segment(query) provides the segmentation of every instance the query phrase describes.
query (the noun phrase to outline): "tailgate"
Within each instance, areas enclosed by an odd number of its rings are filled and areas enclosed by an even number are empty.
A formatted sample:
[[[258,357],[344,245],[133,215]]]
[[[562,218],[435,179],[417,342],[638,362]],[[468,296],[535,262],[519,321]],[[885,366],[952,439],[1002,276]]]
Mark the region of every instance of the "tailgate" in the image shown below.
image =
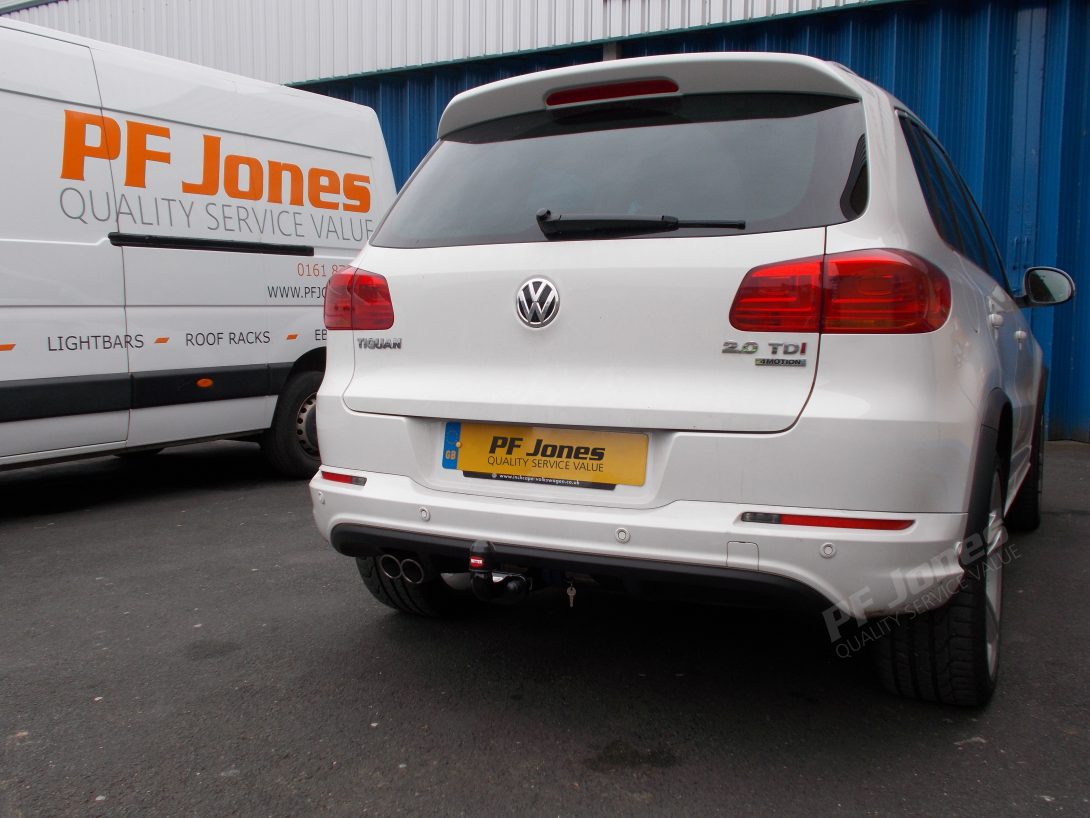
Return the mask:
[[[361,412],[473,421],[628,429],[665,429],[728,432],[778,432],[791,426],[805,405],[814,380],[818,355],[818,334],[737,332],[727,318],[738,287],[748,270],[774,260],[820,256],[824,250],[824,228],[736,236],[509,244],[405,250],[368,246],[358,264],[388,278],[396,322],[389,331],[354,332],[355,376],[343,397],[346,407]],[[517,316],[516,295],[530,278],[545,278],[555,286],[559,301],[556,318],[543,328],[530,328]]]

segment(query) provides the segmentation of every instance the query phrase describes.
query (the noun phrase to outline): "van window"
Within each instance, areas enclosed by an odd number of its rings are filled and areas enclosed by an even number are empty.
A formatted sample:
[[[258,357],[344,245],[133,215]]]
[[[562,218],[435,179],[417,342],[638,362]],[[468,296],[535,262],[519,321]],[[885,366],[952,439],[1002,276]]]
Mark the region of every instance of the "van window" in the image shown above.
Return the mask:
[[[646,238],[769,232],[824,226],[853,219],[866,201],[865,161],[860,162],[859,147],[865,126],[859,102],[831,96],[748,93],[701,95],[532,112],[489,121],[455,132],[440,142],[401,195],[373,240],[375,245],[402,248],[546,241],[534,218],[541,209],[557,215],[672,216],[682,220],[745,221],[744,230],[703,227],[640,235]]]

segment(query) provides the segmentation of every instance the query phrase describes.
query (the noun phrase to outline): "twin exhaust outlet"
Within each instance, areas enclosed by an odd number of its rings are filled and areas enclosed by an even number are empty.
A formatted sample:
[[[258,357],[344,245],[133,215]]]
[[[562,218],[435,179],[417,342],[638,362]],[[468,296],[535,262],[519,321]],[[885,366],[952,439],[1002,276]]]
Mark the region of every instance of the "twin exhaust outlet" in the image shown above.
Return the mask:
[[[423,582],[427,577],[424,567],[416,559],[410,558],[400,559],[392,554],[383,554],[378,561],[380,569],[386,577],[393,580],[401,579],[410,584],[417,585]]]

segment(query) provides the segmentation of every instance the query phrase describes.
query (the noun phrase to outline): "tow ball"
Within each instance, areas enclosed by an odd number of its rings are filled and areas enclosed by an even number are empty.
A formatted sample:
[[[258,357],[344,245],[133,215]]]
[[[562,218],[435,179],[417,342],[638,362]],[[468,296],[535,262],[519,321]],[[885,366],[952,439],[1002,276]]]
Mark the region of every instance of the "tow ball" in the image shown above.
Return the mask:
[[[469,565],[472,589],[477,598],[486,601],[504,600],[519,601],[527,598],[532,587],[532,582],[530,578],[522,574],[497,571],[492,570],[495,558],[495,551],[490,542],[479,540],[473,543],[470,550]]]

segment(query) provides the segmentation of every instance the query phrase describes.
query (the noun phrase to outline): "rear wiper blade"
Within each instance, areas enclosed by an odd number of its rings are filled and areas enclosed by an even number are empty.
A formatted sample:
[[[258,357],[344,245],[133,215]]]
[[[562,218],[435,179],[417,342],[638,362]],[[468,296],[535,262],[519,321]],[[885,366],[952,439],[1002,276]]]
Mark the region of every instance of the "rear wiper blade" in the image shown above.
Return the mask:
[[[630,234],[665,232],[686,228],[701,228],[745,230],[746,222],[739,220],[708,220],[680,219],[674,216],[591,214],[555,214],[546,208],[536,213],[537,224],[545,236],[550,238],[567,234]]]

